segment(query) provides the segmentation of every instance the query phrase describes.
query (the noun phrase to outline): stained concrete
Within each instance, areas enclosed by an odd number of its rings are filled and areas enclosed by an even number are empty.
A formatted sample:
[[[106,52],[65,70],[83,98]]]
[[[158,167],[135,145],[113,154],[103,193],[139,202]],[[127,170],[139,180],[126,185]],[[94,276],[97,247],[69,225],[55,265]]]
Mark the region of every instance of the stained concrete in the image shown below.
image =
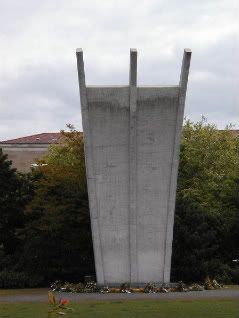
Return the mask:
[[[98,284],[110,284],[127,282],[136,283],[143,283],[151,281],[160,282],[170,282],[170,276],[174,212],[179,154],[180,138],[186,93],[188,75],[190,63],[191,51],[185,49],[182,67],[180,82],[178,86],[137,87],[137,51],[133,48],[130,53],[130,66],[129,85],[104,87],[86,86],[85,81],[83,54],[82,49],[77,49],[77,59],[85,149],[88,188],[97,280]]]

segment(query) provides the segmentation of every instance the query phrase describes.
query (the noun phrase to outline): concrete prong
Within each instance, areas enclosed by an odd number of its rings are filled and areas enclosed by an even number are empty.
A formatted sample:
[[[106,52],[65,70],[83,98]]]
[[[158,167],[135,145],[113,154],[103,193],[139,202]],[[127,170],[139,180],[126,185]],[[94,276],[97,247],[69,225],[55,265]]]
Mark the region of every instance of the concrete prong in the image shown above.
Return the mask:
[[[83,57],[83,50],[80,48],[76,50],[77,64],[79,85],[81,105],[82,124],[84,133],[84,138],[85,160],[86,164],[87,184],[89,196],[89,202],[91,219],[91,223],[93,243],[95,262],[96,266],[96,270],[97,282],[101,284],[105,284],[104,275],[103,261],[102,256],[102,246],[101,239],[99,222],[98,217],[98,205],[96,193],[96,187],[95,180],[90,175],[95,175],[94,170],[94,164],[91,157],[92,149],[92,141],[90,125],[88,105],[87,94],[87,90],[85,82],[84,60]]]
[[[186,91],[188,79],[190,65],[191,55],[192,53],[190,49],[186,48],[185,50],[184,48],[184,53],[183,57],[181,70],[180,81],[179,85],[182,89]]]
[[[136,225],[137,215],[137,193],[136,188],[137,178],[137,129],[136,115],[137,103],[137,49],[130,49],[130,75],[129,82],[130,88],[129,95],[130,109],[129,134],[130,132],[129,141],[129,229],[130,265],[130,282],[137,282],[138,278],[137,252],[137,229]]]
[[[78,77],[79,81],[80,91],[85,87],[85,76],[84,65],[83,52],[82,48],[77,48],[76,51],[77,63],[78,73]]]
[[[132,48],[130,50],[130,68],[129,81],[129,85],[132,86],[137,86],[137,50]]]

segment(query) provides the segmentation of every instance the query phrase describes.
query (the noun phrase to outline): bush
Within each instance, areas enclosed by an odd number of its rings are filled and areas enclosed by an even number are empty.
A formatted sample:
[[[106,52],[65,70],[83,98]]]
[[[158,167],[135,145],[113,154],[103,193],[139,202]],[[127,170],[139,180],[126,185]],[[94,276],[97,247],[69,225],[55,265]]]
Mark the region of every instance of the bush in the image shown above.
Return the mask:
[[[30,276],[23,272],[17,272],[4,270],[0,272],[0,288],[18,288],[35,287],[40,285],[41,283],[41,278],[36,276],[34,276],[30,277]]]
[[[231,270],[231,272],[232,282],[235,284],[239,284],[239,266],[237,265],[238,266],[234,268],[234,266]]]
[[[213,260],[206,262],[205,263],[207,268],[207,272],[212,276],[210,277],[215,279],[220,283],[227,284],[231,284],[232,282],[232,268],[227,264],[222,263],[222,261],[218,259],[213,259]]]

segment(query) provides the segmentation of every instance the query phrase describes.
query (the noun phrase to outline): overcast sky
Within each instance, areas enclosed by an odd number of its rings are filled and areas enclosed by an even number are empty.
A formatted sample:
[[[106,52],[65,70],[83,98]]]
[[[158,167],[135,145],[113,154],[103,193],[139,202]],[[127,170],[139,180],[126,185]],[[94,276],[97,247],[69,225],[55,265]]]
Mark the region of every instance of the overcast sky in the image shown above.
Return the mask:
[[[230,123],[235,124],[235,128],[239,128],[239,2],[235,0],[113,0],[0,0],[0,140],[2,140],[44,132],[56,132],[64,128],[67,123],[73,123],[78,129],[82,129],[76,65],[75,48],[83,47],[84,53],[87,84],[128,84],[129,60],[129,47],[138,48],[138,84],[176,85],[179,79],[183,48],[192,48],[192,57],[185,114],[190,119],[196,121],[203,115],[211,122],[217,124],[220,129]]]

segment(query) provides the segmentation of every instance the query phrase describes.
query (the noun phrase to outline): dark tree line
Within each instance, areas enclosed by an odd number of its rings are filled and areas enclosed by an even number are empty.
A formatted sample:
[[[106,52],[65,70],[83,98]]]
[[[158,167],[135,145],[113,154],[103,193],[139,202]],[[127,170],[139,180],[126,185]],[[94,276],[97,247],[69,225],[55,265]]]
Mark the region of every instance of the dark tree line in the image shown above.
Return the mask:
[[[11,287],[44,286],[56,279],[78,281],[88,274],[94,274],[94,265],[84,159],[83,139],[81,134],[71,127],[69,132],[62,132],[61,144],[50,147],[48,155],[39,162],[39,167],[28,174],[21,174],[11,167],[11,163],[0,150],[0,287]],[[228,130],[220,131],[203,120],[195,124],[187,121],[184,127],[181,148],[175,218],[171,281],[182,280],[186,282],[204,280],[207,275],[225,282],[238,282],[239,268],[231,260],[239,257],[239,138]]]

